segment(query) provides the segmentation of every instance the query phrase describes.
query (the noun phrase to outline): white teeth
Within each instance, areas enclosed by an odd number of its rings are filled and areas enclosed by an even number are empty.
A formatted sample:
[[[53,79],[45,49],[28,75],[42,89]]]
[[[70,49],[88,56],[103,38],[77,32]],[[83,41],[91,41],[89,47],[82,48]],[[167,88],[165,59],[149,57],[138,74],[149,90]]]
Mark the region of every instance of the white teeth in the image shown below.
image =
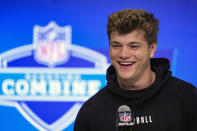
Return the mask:
[[[132,62],[122,62],[119,64],[124,65],[132,65],[134,63]]]

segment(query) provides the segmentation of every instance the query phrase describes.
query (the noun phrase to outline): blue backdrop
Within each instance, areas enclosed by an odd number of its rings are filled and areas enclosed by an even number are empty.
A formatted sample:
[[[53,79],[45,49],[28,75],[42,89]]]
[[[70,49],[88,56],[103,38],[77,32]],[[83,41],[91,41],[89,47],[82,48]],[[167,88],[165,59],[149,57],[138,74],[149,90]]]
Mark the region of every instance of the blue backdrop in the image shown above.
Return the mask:
[[[72,43],[98,52],[107,57],[107,62],[110,63],[108,53],[108,40],[106,30],[107,18],[109,14],[120,9],[135,8],[142,8],[154,13],[156,17],[160,19],[160,31],[158,37],[158,51],[156,56],[163,57],[167,57],[172,61],[171,67],[174,76],[185,80],[197,86],[196,74],[197,72],[197,49],[195,45],[197,41],[197,14],[196,16],[197,8],[197,0],[120,0],[100,0],[96,1],[92,0],[79,0],[75,1],[67,0],[7,0],[0,0],[0,55],[12,49],[26,45],[32,44],[34,40],[33,31],[35,25],[46,26],[52,21],[56,22],[56,24],[62,27],[69,25],[72,27]],[[38,130],[38,128],[22,116],[14,106],[7,105],[5,103],[0,105],[0,130],[8,131],[15,130]],[[72,124],[61,129],[68,131],[73,129],[73,122]],[[21,60],[12,64],[17,66],[17,63],[22,66],[23,64]],[[76,66],[77,61],[69,64]],[[81,64],[83,67],[92,65]],[[35,66],[34,62],[31,66]],[[62,65],[64,68],[66,65]]]

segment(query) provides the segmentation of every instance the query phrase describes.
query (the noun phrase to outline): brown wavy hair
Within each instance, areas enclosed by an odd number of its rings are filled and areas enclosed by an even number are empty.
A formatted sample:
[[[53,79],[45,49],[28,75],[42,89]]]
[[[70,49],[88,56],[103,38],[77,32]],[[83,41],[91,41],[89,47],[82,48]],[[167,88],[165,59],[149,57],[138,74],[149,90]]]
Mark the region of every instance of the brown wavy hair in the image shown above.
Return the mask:
[[[145,32],[145,36],[144,36],[149,45],[150,45],[157,42],[157,35],[159,31],[159,20],[155,18],[153,14],[146,11],[142,9],[128,9],[124,10],[121,10],[110,15],[108,17],[107,31],[109,40],[110,40],[111,33],[116,31],[121,34],[126,34],[131,32],[136,29],[140,29],[144,31]]]

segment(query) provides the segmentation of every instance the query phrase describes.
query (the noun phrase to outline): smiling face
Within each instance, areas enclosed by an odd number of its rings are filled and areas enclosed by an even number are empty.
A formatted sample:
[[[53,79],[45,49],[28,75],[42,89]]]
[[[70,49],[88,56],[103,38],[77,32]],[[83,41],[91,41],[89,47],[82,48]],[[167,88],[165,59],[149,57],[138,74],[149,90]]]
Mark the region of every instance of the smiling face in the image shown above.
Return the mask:
[[[148,44],[144,37],[145,33],[144,31],[138,29],[131,32],[127,34],[120,34],[117,32],[112,32],[110,39],[110,57],[112,64],[114,67],[116,71],[117,77],[119,83],[125,81],[133,82],[134,83],[142,81],[148,77],[150,77],[151,68],[150,67],[150,58],[153,57],[156,50],[156,43],[151,44],[153,45],[148,45]]]

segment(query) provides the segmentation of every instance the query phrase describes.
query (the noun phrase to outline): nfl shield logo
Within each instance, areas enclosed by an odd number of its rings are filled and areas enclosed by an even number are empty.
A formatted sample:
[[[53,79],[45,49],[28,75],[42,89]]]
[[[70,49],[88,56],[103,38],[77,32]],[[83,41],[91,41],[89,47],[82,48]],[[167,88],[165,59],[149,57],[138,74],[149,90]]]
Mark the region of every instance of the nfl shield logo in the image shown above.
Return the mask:
[[[68,60],[69,56],[69,52],[71,44],[71,27],[69,26],[60,27],[54,22],[50,22],[47,26],[43,27],[39,26],[35,26],[34,29],[34,38],[35,58],[40,64],[44,64],[50,66],[54,66],[58,64],[62,64],[66,62]]]
[[[71,27],[67,26],[61,27],[57,26],[55,22],[50,22],[47,26],[43,27],[39,26],[34,26],[34,43],[30,45],[27,45],[13,49],[0,55],[1,60],[0,63],[3,67],[0,66],[0,106],[3,105],[14,107],[19,111],[26,120],[39,130],[44,131],[59,131],[71,128],[76,116],[84,101],[85,101],[105,85],[105,75],[106,67],[108,67],[107,58],[103,55],[95,51],[77,45],[73,45],[71,41]],[[79,59],[85,60],[94,63],[93,67],[86,66],[77,68],[73,68],[72,65],[68,68],[40,68],[40,64],[44,64],[53,67],[57,66],[62,67],[65,62],[70,59],[72,60],[73,56]],[[20,59],[25,59],[30,61],[34,61],[34,57],[36,61],[36,67],[28,64],[23,68],[16,68],[15,65],[9,64],[7,67],[7,63]]]
[[[130,122],[131,120],[131,113],[123,112],[125,113],[119,113],[119,117],[121,122]]]

